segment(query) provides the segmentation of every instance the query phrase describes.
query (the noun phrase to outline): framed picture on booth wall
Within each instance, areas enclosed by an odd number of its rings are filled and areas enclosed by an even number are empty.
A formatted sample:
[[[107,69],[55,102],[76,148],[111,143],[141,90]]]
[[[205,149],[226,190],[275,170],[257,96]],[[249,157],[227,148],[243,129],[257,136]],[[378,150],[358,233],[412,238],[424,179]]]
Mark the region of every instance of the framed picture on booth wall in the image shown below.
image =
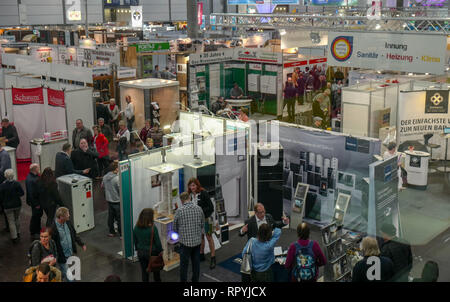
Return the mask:
[[[152,188],[161,186],[161,184],[160,175],[158,174],[159,175],[155,175],[151,176],[151,184]]]

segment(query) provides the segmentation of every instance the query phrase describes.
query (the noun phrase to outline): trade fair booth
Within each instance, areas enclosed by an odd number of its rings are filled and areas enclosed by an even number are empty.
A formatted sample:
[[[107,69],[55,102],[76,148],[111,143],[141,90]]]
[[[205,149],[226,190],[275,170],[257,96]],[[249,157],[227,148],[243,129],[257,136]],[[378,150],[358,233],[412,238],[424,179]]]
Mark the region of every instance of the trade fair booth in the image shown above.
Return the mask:
[[[171,126],[174,121],[176,120],[179,108],[177,104],[179,101],[179,82],[170,80],[151,78],[143,79],[121,82],[119,83],[120,91],[120,104],[123,111],[127,107],[126,96],[130,96],[134,105],[135,111],[135,118],[134,127],[141,130],[145,125],[145,120],[150,119],[152,128],[155,123],[159,123],[161,129],[167,126]]]
[[[6,73],[4,77],[4,88],[0,92],[0,103],[2,117],[6,117],[15,124],[21,141],[16,152],[17,159],[26,159],[31,158],[33,163],[39,163],[42,170],[46,167],[54,167],[54,160],[56,153],[60,151],[64,143],[72,140],[72,131],[75,127],[76,119],[82,119],[85,127],[91,128],[94,124],[94,105],[92,101],[92,88],[88,88],[51,81],[42,80],[37,76],[18,73]]]
[[[235,81],[243,91],[245,98],[253,101],[258,112],[276,115],[280,115],[282,111],[283,92],[282,53],[278,53],[270,52],[264,49],[231,48],[218,51],[191,54],[189,57],[189,80],[188,84],[190,95],[190,101],[191,107],[196,107],[199,105],[203,105],[209,108],[214,101],[221,95],[226,99],[230,99],[230,91],[233,87]]]
[[[229,241],[229,231],[242,224],[248,216],[248,180],[249,174],[246,144],[248,133],[245,127],[238,127],[237,122],[186,112],[180,112],[180,135],[184,137],[175,144],[133,155],[127,160],[119,162],[120,174],[122,225],[123,242],[122,253],[123,258],[133,259],[134,251],[132,230],[142,209],[150,207],[154,208],[158,213],[155,220],[159,229],[165,254],[166,265],[165,269],[169,270],[178,265],[179,256],[174,251],[174,246],[177,242],[176,235],[173,235],[172,226],[174,210],[181,205],[178,195],[187,190],[187,183],[190,177],[196,177],[212,198],[215,209],[214,219],[216,228],[215,243],[217,248]],[[209,251],[205,246],[205,254]]]
[[[281,181],[276,189],[282,197],[283,206],[278,208],[279,213],[271,213],[276,217],[281,217],[281,210],[288,216],[292,214],[293,204],[295,200],[297,186],[299,183],[309,186],[304,203],[304,214],[311,222],[322,225],[332,222],[336,199],[341,194],[349,195],[350,199],[343,224],[346,228],[363,232],[367,231],[368,225],[369,191],[369,164],[377,161],[374,156],[379,154],[381,142],[377,139],[321,130],[280,122],[272,121],[266,129],[259,127],[259,140],[264,140],[268,135],[274,140],[280,144],[281,148],[279,162],[271,172],[281,175],[277,181]],[[253,173],[259,178],[264,176],[264,172]],[[262,199],[258,194],[257,200]]]

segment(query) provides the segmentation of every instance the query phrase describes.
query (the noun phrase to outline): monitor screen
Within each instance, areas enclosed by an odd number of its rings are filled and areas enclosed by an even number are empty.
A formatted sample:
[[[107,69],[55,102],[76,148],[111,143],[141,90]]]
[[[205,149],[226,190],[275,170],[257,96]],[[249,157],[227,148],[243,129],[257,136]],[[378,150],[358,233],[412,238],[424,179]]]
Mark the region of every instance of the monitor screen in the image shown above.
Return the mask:
[[[215,165],[212,164],[201,168],[197,169],[197,177],[203,188],[204,187],[206,190],[211,191],[209,190],[214,190],[215,186]]]
[[[450,127],[445,127],[444,130],[444,134],[450,134]]]

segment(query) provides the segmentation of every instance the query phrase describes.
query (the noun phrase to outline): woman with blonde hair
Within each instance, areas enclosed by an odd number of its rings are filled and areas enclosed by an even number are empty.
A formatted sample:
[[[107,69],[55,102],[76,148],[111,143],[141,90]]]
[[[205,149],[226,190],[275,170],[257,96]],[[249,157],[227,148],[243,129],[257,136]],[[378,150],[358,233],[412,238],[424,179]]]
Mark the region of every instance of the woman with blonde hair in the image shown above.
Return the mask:
[[[376,238],[372,237],[365,237],[362,241],[361,246],[361,250],[364,256],[364,258],[357,263],[353,269],[352,278],[352,282],[368,282],[372,281],[377,282],[390,282],[394,274],[394,269],[392,261],[388,258],[379,255],[381,254]]]

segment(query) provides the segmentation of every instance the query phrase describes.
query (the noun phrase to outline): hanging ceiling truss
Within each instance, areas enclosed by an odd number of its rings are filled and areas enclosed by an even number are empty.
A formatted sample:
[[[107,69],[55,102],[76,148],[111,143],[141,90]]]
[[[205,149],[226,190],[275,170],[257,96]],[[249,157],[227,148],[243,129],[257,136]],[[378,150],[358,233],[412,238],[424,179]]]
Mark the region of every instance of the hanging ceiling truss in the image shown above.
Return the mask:
[[[244,31],[248,29],[302,30],[309,31],[335,31],[393,33],[412,33],[446,35],[450,35],[450,19],[447,14],[442,17],[442,10],[430,12],[425,16],[413,11],[383,11],[377,16],[368,15],[367,10],[359,10],[361,11],[329,12],[293,14],[241,14],[219,13],[211,14],[212,18],[212,22],[211,26],[226,28],[237,28],[238,31]]]

